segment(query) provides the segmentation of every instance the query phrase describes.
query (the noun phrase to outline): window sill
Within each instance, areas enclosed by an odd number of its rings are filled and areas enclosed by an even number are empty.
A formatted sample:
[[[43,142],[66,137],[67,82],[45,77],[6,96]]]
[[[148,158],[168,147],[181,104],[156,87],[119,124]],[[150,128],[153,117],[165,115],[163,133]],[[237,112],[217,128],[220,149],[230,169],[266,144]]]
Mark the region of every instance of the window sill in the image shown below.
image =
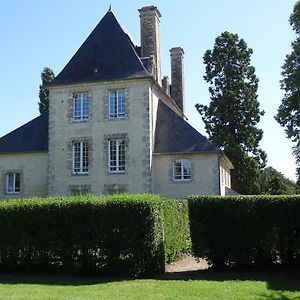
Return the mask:
[[[79,172],[72,172],[72,174],[70,175],[75,176],[87,176],[90,174],[87,172],[83,173]]]

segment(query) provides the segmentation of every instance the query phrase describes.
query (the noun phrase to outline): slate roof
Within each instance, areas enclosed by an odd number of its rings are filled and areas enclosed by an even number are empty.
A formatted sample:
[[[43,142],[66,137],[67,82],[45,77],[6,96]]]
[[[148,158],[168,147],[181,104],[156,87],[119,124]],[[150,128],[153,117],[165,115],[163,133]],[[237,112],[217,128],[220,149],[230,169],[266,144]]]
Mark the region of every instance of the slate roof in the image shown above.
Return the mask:
[[[186,153],[209,152],[217,152],[222,153],[222,151],[201,134],[184,120],[174,112],[165,104],[160,100],[158,106],[156,127],[155,138],[155,146],[154,153]]]
[[[145,68],[139,57],[140,48],[134,44],[129,36],[123,29],[112,12],[108,11],[102,19],[68,63],[65,67],[51,83],[50,85],[56,85],[72,83],[80,83],[92,81],[137,78],[149,76],[148,72]]]
[[[6,135],[0,138],[0,153],[26,152],[35,151],[48,151],[48,114],[43,114],[29,122]]]

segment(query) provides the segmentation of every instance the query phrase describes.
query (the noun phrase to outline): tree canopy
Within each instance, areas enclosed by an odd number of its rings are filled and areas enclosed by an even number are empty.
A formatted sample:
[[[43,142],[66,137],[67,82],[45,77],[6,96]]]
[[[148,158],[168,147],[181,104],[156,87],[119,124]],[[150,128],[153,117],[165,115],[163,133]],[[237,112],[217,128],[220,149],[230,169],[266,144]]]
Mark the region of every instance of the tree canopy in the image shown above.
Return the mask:
[[[271,167],[268,167],[263,170],[261,178],[261,192],[264,194],[276,195],[289,194],[295,194],[298,192],[296,183],[292,181],[287,178],[281,173],[279,172],[275,169]]]
[[[228,32],[225,32],[216,38],[213,50],[207,50],[203,58],[206,66],[206,73],[203,79],[210,84],[209,91],[211,96],[211,100],[209,106],[196,103],[196,107],[201,116],[210,140],[218,146],[222,148],[232,162],[235,167],[233,175],[233,188],[239,192],[245,194],[259,193],[259,185],[260,169],[264,167],[266,162],[266,153],[259,148],[259,143],[262,138],[263,131],[256,126],[264,112],[260,110],[260,106],[257,97],[258,79],[255,73],[255,68],[250,64],[253,51],[249,48],[244,40],[239,38],[237,34],[233,34]]]
[[[298,168],[297,169],[298,182],[300,186],[300,1],[297,1],[294,7],[294,9],[290,17],[290,24],[295,32],[296,34],[296,39],[292,43],[292,52],[286,56],[285,61],[282,67],[282,74],[283,78],[281,81],[281,89],[283,89],[285,93],[280,106],[279,106],[277,114],[275,118],[280,125],[284,128],[288,138],[289,138],[294,142],[293,153],[295,157]]]
[[[44,67],[44,68],[41,73],[41,77],[42,83],[39,87],[39,97],[40,101],[38,102],[40,115],[41,114],[44,113],[47,113],[49,110],[49,91],[46,85],[52,81],[55,77],[55,75],[53,71],[48,67]]]

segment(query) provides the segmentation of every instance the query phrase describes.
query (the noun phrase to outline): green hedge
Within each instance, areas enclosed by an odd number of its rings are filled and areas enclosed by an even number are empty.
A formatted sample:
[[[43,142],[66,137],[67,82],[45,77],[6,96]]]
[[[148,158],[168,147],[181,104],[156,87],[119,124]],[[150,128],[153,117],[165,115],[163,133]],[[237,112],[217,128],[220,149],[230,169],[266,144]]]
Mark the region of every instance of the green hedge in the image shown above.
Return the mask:
[[[116,195],[107,197],[85,196],[81,198],[60,198],[5,201],[0,204],[0,270],[34,272],[38,271],[55,272],[99,272],[122,275],[144,275],[164,272],[165,259],[164,252],[170,257],[176,256],[173,252],[180,252],[178,248],[172,250],[168,241],[164,247],[164,238],[169,241],[168,234],[176,236],[169,224],[172,220],[172,213],[166,213],[167,201],[158,196],[148,195]],[[164,216],[166,216],[166,231],[164,234]]]
[[[300,196],[234,196],[230,197],[198,196],[189,198],[189,211],[191,231],[192,246],[192,250],[195,256],[205,258],[215,267],[226,266],[264,266],[278,264],[286,265],[291,264],[296,265],[300,265]]]
[[[191,248],[190,229],[189,225],[188,204],[187,200],[169,200],[165,199],[163,203],[164,229],[165,262],[168,263],[175,260],[180,256],[191,252]]]

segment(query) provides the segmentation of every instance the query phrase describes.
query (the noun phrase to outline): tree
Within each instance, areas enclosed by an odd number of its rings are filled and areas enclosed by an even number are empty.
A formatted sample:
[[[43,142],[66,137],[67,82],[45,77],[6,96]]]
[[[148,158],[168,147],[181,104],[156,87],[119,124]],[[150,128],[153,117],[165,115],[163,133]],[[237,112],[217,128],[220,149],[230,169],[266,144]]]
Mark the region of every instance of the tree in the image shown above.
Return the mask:
[[[38,102],[40,115],[41,114],[44,113],[47,113],[49,110],[49,91],[46,86],[49,83],[55,78],[55,74],[54,73],[50,68],[46,67],[45,66],[41,73],[41,77],[42,83],[39,87],[39,97],[40,101]]]
[[[282,72],[283,79],[280,81],[281,85],[281,89],[283,89],[285,93],[275,118],[280,125],[284,127],[288,138],[290,138],[295,144],[293,147],[293,153],[296,159],[298,183],[300,184],[300,113],[300,1],[297,1],[290,17],[290,24],[295,32],[296,34],[296,38],[294,42],[292,42],[292,52],[286,56],[285,61],[282,67],[283,71]]]
[[[259,184],[260,170],[266,165],[266,153],[259,148],[259,143],[262,138],[263,131],[256,126],[264,112],[260,110],[257,98],[258,79],[255,74],[255,68],[250,65],[250,59],[253,52],[247,45],[243,39],[239,39],[238,35],[227,32],[225,32],[216,38],[213,50],[207,50],[203,58],[206,66],[206,74],[203,79],[210,84],[209,90],[211,101],[209,106],[196,104],[196,107],[201,116],[210,140],[222,149],[230,159],[235,167],[233,174],[233,188],[239,192],[245,194],[259,193]]]
[[[263,170],[261,178],[261,190],[263,194],[279,195],[284,194],[296,194],[297,192],[297,184],[287,178],[282,174],[275,169],[271,167],[268,167]]]

